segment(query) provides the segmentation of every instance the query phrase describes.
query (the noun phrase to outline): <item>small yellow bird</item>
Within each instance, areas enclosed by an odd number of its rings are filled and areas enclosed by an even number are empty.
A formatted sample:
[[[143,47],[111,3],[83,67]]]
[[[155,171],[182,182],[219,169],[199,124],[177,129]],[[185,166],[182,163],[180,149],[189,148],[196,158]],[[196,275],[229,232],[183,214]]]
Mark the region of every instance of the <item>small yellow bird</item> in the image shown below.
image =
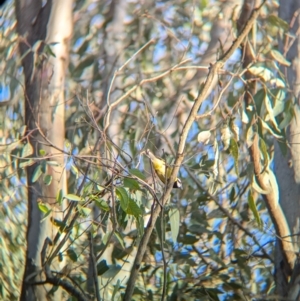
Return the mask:
[[[166,179],[167,177],[167,181],[170,177],[172,172],[172,168],[169,166],[167,166],[167,171],[166,168],[166,164],[164,160],[157,157],[148,149],[147,149],[145,153],[146,155],[151,161],[156,174],[163,183],[166,184]],[[178,188],[182,189],[182,183],[180,179],[178,178],[176,178],[174,183],[173,188]]]

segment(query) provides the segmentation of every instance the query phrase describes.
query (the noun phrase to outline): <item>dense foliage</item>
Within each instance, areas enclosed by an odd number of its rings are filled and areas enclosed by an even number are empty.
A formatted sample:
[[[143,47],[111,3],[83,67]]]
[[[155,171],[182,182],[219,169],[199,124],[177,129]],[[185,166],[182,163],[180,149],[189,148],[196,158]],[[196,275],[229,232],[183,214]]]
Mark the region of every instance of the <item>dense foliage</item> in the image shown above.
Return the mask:
[[[96,259],[101,297],[119,300],[126,286],[126,279],[153,205],[157,203],[164,191],[164,186],[154,177],[149,160],[142,153],[148,148],[172,164],[181,131],[196,96],[203,84],[197,70],[204,71],[201,61],[210,40],[215,20],[221,17],[225,5],[222,1],[168,1],[131,1],[115,6],[109,1],[76,1],[74,8],[74,31],[65,91],[66,99],[65,167],[68,173],[68,194],[64,196],[57,192],[57,204],[53,207],[41,201],[40,206],[46,218],[59,209],[71,213],[68,223],[52,218],[52,224],[61,234],[61,238],[68,234],[64,247],[50,246],[67,265],[64,275],[84,291],[93,292],[87,278],[91,268],[89,259],[92,252]],[[248,40],[254,53],[254,59],[246,70],[241,63],[241,49],[236,51],[219,76],[219,83],[201,106],[186,143],[184,163],[179,174],[184,186],[183,190],[173,190],[170,201],[163,209],[150,240],[135,290],[134,300],[159,300],[165,288],[169,300],[241,300],[243,296],[260,299],[274,291],[274,229],[261,196],[266,192],[254,181],[253,166],[248,151],[257,132],[262,163],[272,179],[273,140],[279,140],[285,153],[285,130],[293,116],[294,99],[288,98],[287,86],[280,67],[289,65],[277,48],[279,39],[289,26],[275,14],[273,0],[266,3]],[[52,180],[47,174],[47,167],[55,163],[50,155],[41,152],[38,158],[31,157],[32,148],[25,137],[23,84],[13,6],[10,2],[2,9],[0,33],[1,75],[1,123],[0,188],[1,210],[0,294],[3,299],[17,300],[24,266],[26,223],[26,166],[38,162],[33,181],[42,179],[47,186]],[[233,37],[238,35],[236,25],[240,7],[232,8],[229,21]],[[257,86],[251,103],[244,103],[244,95],[253,84]],[[76,208],[63,207],[63,198],[76,203]],[[42,53],[45,58],[53,55],[49,44]],[[212,63],[226,51],[220,45]],[[244,77],[247,70],[253,77]]]

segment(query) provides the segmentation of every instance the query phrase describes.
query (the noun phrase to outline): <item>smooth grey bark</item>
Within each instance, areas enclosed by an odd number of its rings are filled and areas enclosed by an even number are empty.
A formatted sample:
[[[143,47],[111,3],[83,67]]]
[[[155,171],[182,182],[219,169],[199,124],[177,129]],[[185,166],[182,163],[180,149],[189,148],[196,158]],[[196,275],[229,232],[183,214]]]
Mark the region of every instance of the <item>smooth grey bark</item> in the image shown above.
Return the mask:
[[[32,183],[31,179],[37,164],[27,167],[28,185],[28,216],[27,239],[27,246],[35,246],[33,247],[27,247],[26,254],[26,263],[20,300],[46,300],[46,291],[40,289],[29,283],[42,280],[39,272],[41,268],[40,259],[40,254],[42,249],[43,241],[47,234],[47,230],[48,220],[41,223],[42,215],[37,206],[38,200],[42,193],[42,188],[39,181]],[[16,1],[17,29],[20,36],[25,40],[20,42],[20,54],[23,55],[39,40],[44,40],[46,36],[46,27],[49,17],[51,9],[51,2],[49,2],[42,8],[41,1],[31,1]],[[41,77],[41,69],[37,67],[34,71],[33,64],[33,53],[28,53],[22,61],[24,70],[25,84],[25,120],[28,132],[32,129],[36,128],[35,124],[37,113],[37,108],[39,107],[40,89],[42,84]],[[32,145],[36,144],[32,135],[29,140]],[[34,156],[38,156],[38,149],[34,147]]]
[[[52,143],[57,147],[63,150],[64,132],[64,106],[63,93],[65,72],[68,54],[67,47],[71,33],[72,0],[61,1],[57,0],[48,0],[43,7],[42,0],[16,0],[17,27],[20,42],[19,48],[22,59],[23,70],[25,82],[25,117],[28,139],[34,149],[33,158],[39,158],[41,148],[49,155],[54,150],[48,145]],[[57,192],[65,189],[65,178],[63,172],[63,157],[57,160],[58,166],[54,168],[47,166],[45,172],[53,177],[50,185],[45,185],[41,176],[39,180],[33,182],[32,178],[35,170],[40,162],[28,167],[27,172],[28,198],[28,216],[27,239],[26,261],[20,300],[48,300],[52,298],[46,294],[52,286],[35,285],[36,282],[45,281],[41,259],[41,253],[45,239],[52,236],[57,230],[50,222],[50,217],[43,220],[43,215],[38,206],[39,202],[47,203],[50,207],[55,204]],[[57,57],[46,58],[42,55],[45,43],[59,42],[52,50]],[[59,292],[52,296],[56,301],[60,299]]]
[[[292,25],[290,30],[294,35],[295,39],[291,43],[290,47],[286,46],[291,42],[291,35],[281,43],[280,47],[282,52],[286,54],[286,58],[291,62],[291,67],[283,67],[282,70],[286,76],[291,90],[291,92],[286,99],[294,98],[295,102],[294,108],[295,112],[295,117],[292,121],[287,131],[287,138],[289,142],[288,154],[284,157],[277,143],[275,146],[275,172],[280,190],[280,203],[286,217],[291,233],[292,237],[284,238],[293,242],[295,252],[299,252],[299,248],[300,212],[300,122],[299,102],[300,82],[300,40],[298,32],[300,25],[300,21],[299,14],[295,13],[300,9],[300,0],[290,0],[284,1],[280,0],[279,17],[286,21],[287,23]],[[283,256],[278,247],[276,250],[276,291],[279,296],[288,297],[288,300],[298,300],[299,296],[299,287],[297,279],[300,275],[300,271],[297,262],[292,272],[284,268]]]

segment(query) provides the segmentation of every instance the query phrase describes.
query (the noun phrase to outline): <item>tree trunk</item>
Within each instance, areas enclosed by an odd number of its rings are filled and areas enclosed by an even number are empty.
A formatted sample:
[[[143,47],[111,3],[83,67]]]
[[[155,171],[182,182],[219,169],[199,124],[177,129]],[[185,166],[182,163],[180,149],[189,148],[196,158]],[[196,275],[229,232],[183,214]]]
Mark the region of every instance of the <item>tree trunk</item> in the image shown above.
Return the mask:
[[[280,203],[285,214],[291,233],[292,237],[285,238],[293,243],[295,252],[299,252],[299,236],[295,234],[299,233],[300,199],[300,162],[299,158],[300,148],[299,121],[300,122],[299,100],[300,62],[300,53],[299,49],[300,41],[298,32],[300,24],[300,19],[298,14],[296,14],[300,7],[300,1],[289,0],[287,1],[280,1],[279,16],[288,23],[292,25],[290,30],[296,38],[288,49],[287,46],[291,41],[291,35],[281,44],[281,49],[291,63],[290,67],[284,67],[282,70],[286,76],[291,90],[291,94],[287,96],[286,100],[291,98],[295,99],[294,112],[295,110],[295,117],[292,121],[287,132],[287,137],[290,147],[286,156],[283,156],[277,143],[275,149],[275,171],[280,190]],[[300,274],[296,264],[293,271],[289,272],[283,269],[282,255],[278,247],[276,255],[276,283],[277,295],[286,297],[290,300],[299,300],[299,289],[295,280]]]
[[[46,237],[52,237],[56,230],[50,222],[50,216],[43,220],[43,215],[38,207],[38,203],[47,203],[49,208],[54,206],[56,202],[56,196],[59,190],[65,190],[64,161],[63,154],[49,160],[56,160],[58,164],[54,167],[46,164],[46,160],[42,160],[42,155],[50,157],[54,153],[64,149],[64,81],[66,68],[68,60],[68,46],[72,31],[72,0],[61,0],[47,1],[43,7],[40,0],[17,0],[16,5],[16,11],[18,27],[18,31],[20,38],[20,52],[24,69],[25,85],[25,119],[29,140],[34,150],[33,158],[41,158],[33,165],[27,168],[28,200],[28,218],[26,263],[21,296],[21,300],[46,300],[49,288],[42,285],[34,285],[38,281],[44,281],[41,259],[41,251]],[[58,43],[51,48],[56,57],[45,57],[46,51],[45,45],[54,42]],[[50,175],[52,179],[51,183],[46,185],[43,180],[44,175]],[[34,178],[37,168],[41,168],[43,173],[38,179]],[[55,295],[55,300],[60,300],[60,296]],[[51,145],[52,145],[59,149],[52,149]]]

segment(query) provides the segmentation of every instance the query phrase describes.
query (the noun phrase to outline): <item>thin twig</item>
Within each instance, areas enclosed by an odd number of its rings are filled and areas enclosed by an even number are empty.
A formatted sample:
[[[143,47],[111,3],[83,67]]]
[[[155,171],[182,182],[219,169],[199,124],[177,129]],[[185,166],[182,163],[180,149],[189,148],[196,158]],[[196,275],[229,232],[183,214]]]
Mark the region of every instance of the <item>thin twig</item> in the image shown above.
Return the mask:
[[[88,299],[83,292],[74,286],[73,284],[66,280],[61,277],[54,276],[51,271],[49,262],[46,261],[46,252],[48,247],[51,243],[51,240],[48,238],[46,238],[41,252],[41,257],[42,263],[44,266],[44,268],[46,279],[43,283],[48,283],[57,286],[61,287],[68,292],[71,296],[75,297],[79,301],[88,301]]]
[[[105,123],[104,121],[105,126],[103,132],[106,132],[109,126],[110,122],[110,116],[113,109],[121,102],[125,99],[134,91],[139,87],[147,83],[151,82],[155,82],[171,73],[176,70],[177,67],[186,63],[190,59],[185,59],[187,60],[182,61],[174,66],[163,73],[154,77],[147,79],[141,80],[140,83],[135,85],[124,94],[111,104],[107,106],[107,112],[105,118]]]
[[[165,299],[166,294],[167,276],[167,264],[165,256],[164,247],[164,231],[165,227],[164,226],[164,207],[162,207],[161,214],[161,235],[160,239],[161,245],[162,258],[163,264],[163,283],[162,292],[161,301],[164,301]]]
[[[90,257],[92,265],[93,277],[95,288],[95,293],[97,301],[101,301],[100,294],[100,292],[98,280],[97,266],[95,258],[93,242],[93,236],[91,232],[89,232],[89,236],[90,248]]]
[[[258,16],[261,8],[265,3],[267,1],[263,1],[262,5],[258,9],[254,10],[246,25],[239,36],[235,41],[227,52],[213,65],[211,67],[204,85],[196,100],[184,125],[180,138],[178,147],[177,156],[173,170],[165,191],[161,199],[161,204],[164,206],[167,202],[170,196],[173,185],[177,174],[184,158],[184,150],[187,137],[191,127],[196,118],[199,107],[205,99],[206,95],[212,90],[214,81],[217,76],[219,71],[234,52],[241,44],[251,29],[254,22]],[[138,248],[137,255],[135,259],[127,285],[123,301],[131,301],[136,281],[146,248],[158,216],[161,210],[161,206],[156,206],[146,228]]]
[[[110,103],[109,98],[111,93],[112,87],[116,77],[120,71],[121,72],[129,62],[141,52],[147,47],[155,42],[155,41],[156,40],[152,39],[149,41],[133,54],[119,69],[115,71],[109,87],[107,95],[107,104],[109,107]]]
[[[260,244],[259,242],[253,233],[242,225],[239,221],[232,216],[228,210],[221,205],[215,196],[214,196],[204,189],[199,181],[189,169],[188,168],[186,169],[190,177],[191,177],[198,187],[200,189],[206,193],[210,199],[212,199],[218,207],[220,211],[222,211],[227,218],[235,225],[253,240],[256,245],[262,250],[263,255],[267,258],[272,262],[274,261]]]
[[[221,100],[222,96],[225,91],[230,85],[234,77],[232,76],[225,86],[221,91],[216,102],[211,110],[205,113],[198,116],[197,116],[196,120],[204,118],[211,115],[216,109],[218,106]]]

